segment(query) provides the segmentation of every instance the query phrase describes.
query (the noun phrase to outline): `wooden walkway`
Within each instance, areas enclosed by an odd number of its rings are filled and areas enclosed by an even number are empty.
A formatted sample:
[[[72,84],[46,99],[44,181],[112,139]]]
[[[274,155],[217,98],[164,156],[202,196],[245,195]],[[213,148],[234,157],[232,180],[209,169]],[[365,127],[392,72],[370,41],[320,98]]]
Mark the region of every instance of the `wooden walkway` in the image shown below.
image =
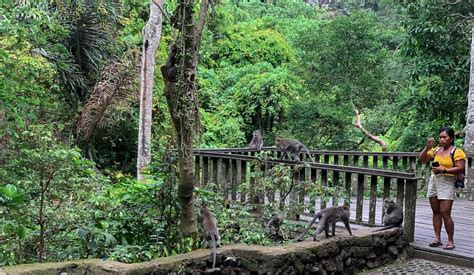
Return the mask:
[[[452,215],[455,225],[454,242],[456,247],[453,251],[444,250],[442,247],[434,248],[427,246],[434,239],[434,233],[432,225],[432,212],[427,198],[417,199],[415,222],[415,240],[414,245],[416,248],[440,254],[448,255],[456,257],[460,257],[465,259],[474,260],[474,201],[464,200],[455,200],[453,206]],[[376,223],[381,225],[381,215],[382,199],[377,199]],[[363,221],[368,221],[369,200],[365,198],[363,210]],[[441,237],[444,245],[447,243],[447,236],[443,224]],[[355,217],[355,202],[353,206],[351,203],[351,217]]]

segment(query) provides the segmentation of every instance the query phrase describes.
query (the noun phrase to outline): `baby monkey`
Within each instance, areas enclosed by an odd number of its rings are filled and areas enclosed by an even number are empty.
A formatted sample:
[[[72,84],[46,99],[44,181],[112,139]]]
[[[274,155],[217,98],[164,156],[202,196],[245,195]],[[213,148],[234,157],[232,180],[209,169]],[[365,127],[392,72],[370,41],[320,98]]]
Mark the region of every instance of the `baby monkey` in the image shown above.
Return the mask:
[[[206,206],[202,206],[200,210],[203,229],[203,238],[206,246],[212,247],[213,257],[213,264],[212,268],[215,268],[217,251],[216,247],[220,246],[220,237],[219,232],[217,226],[217,220],[215,216]],[[208,243],[211,242],[212,246]]]
[[[288,139],[284,139],[277,137],[275,140],[275,144],[278,150],[283,151],[283,153],[281,157],[282,160],[285,155],[291,160],[293,160],[300,161],[299,154],[300,154],[302,150],[309,158],[313,163],[315,163],[314,159],[311,156],[310,152],[306,146],[302,143],[296,140]]]
[[[272,226],[275,230],[275,234],[278,236],[280,236],[284,239],[286,239],[286,238],[283,231],[282,230],[282,225],[284,221],[284,217],[282,215],[275,213],[273,213],[270,220],[269,221],[266,226],[266,228],[267,230],[272,228]]]
[[[326,208],[317,213],[313,219],[308,225],[305,229],[304,232],[299,235],[295,240],[300,241],[311,227],[315,223],[316,219],[319,219],[318,227],[314,235],[313,240],[317,242],[317,235],[324,230],[326,238],[330,237],[329,236],[329,226],[332,225],[332,236],[335,236],[335,226],[336,222],[342,221],[350,235],[352,235],[351,229],[349,224],[350,210],[348,206],[345,205],[343,206]]]

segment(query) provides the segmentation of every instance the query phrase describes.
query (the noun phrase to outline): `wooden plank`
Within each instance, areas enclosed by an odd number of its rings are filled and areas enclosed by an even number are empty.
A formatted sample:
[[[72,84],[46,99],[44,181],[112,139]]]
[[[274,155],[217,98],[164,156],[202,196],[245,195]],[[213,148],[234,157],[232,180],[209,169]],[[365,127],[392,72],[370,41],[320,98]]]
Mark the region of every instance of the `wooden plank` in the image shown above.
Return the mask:
[[[238,170],[240,170],[240,163],[237,162],[241,160],[232,160],[231,163],[230,167],[232,172],[231,173],[231,197],[232,201],[235,201],[237,198],[237,181],[240,177],[240,173],[238,176]]]
[[[247,161],[242,161],[241,164],[241,184],[247,185]],[[242,204],[243,203],[247,200],[247,196],[245,192],[241,192],[240,196],[241,200]]]
[[[200,181],[201,163],[201,157],[199,156],[195,156],[195,160],[194,175],[195,180],[194,181],[195,186],[198,187],[200,186]]]
[[[406,201],[405,199],[404,216],[404,226],[406,233],[407,231],[408,239],[410,242],[414,241],[415,231],[415,224],[416,202],[417,181],[407,180],[405,190],[405,195]]]
[[[203,165],[202,170],[203,168],[202,175],[202,185],[203,187],[207,184],[209,183],[209,158],[207,157],[202,157],[203,163]]]
[[[397,203],[402,206],[404,205],[404,196],[405,180],[401,179],[397,179]]]
[[[371,176],[370,191],[370,197],[369,216],[369,224],[370,224],[374,225],[375,223],[376,205],[377,187],[377,176]]]
[[[334,190],[339,190],[340,185],[339,180],[340,182],[340,173],[337,171],[333,171],[333,179],[332,186],[337,189]],[[335,193],[332,199],[332,206],[336,206],[337,204],[336,198],[336,194]],[[340,156],[336,155],[334,157],[334,164],[339,164],[339,157]]]
[[[242,185],[242,162],[244,161],[238,160],[237,160],[235,164],[236,175],[235,176],[235,186],[233,187],[232,194],[235,192],[235,193],[237,197],[238,190]],[[242,194],[240,197],[240,201],[243,202],[245,202],[245,200],[242,200]],[[237,199],[236,197],[235,200]],[[231,195],[233,196],[235,195]]]

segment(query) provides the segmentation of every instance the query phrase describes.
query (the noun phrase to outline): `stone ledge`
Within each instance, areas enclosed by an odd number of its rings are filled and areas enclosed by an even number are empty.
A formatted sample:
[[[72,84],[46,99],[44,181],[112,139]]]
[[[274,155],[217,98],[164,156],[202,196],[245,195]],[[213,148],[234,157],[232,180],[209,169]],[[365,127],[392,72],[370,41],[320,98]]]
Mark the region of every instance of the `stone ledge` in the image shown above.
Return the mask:
[[[373,228],[355,230],[354,236],[349,236],[345,231],[337,232],[337,236],[315,242],[311,241],[306,241],[271,247],[257,246],[251,246],[243,244],[224,246],[217,250],[221,256],[219,269],[231,271],[238,271],[245,274],[251,272],[296,274],[310,272],[324,274],[328,272],[339,272],[350,273],[369,268],[375,268],[402,258],[407,258],[413,256],[413,249],[406,240],[403,229],[392,229],[375,233]],[[160,274],[192,272],[206,272],[206,266],[209,266],[210,250],[200,249],[189,253],[157,259],[149,262],[130,264],[96,259],[80,260],[64,262],[20,265],[11,267],[6,267],[2,270],[7,274],[123,274]],[[239,259],[230,266],[222,259]]]

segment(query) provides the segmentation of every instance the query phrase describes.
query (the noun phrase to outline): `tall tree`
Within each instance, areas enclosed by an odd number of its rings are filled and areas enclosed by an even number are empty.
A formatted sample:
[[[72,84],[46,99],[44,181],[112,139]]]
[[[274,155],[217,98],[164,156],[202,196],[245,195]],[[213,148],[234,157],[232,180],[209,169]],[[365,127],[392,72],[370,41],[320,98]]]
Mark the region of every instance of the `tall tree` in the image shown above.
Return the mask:
[[[161,11],[163,10],[164,0],[150,0],[150,14],[149,19],[143,30],[143,46],[141,70],[140,106],[139,130],[138,143],[137,170],[137,177],[139,180],[143,179],[142,170],[148,166],[151,161],[151,136],[152,114],[152,104],[154,77],[155,55],[161,39],[162,23],[162,16]]]
[[[474,26],[472,29],[471,47],[470,80],[468,96],[467,97],[468,105],[466,117],[466,126],[465,128],[466,132],[464,144],[465,150],[468,154],[474,154]],[[474,173],[470,172],[470,179],[468,182],[472,184],[474,180]],[[471,200],[474,199],[474,190],[472,190],[472,186],[470,186],[472,191],[471,196]]]
[[[174,42],[170,48],[167,64],[161,67],[161,71],[165,82],[164,92],[176,133],[177,143],[179,177],[178,194],[181,211],[181,220],[180,229],[184,236],[190,236],[194,235],[198,232],[193,203],[194,181],[194,162],[192,149],[194,140],[199,128],[198,99],[198,94],[196,74],[197,67],[199,60],[199,49],[203,27],[209,4],[208,0],[201,0],[199,19],[195,25],[194,0],[179,0],[174,14],[176,15],[174,25],[177,31]]]

